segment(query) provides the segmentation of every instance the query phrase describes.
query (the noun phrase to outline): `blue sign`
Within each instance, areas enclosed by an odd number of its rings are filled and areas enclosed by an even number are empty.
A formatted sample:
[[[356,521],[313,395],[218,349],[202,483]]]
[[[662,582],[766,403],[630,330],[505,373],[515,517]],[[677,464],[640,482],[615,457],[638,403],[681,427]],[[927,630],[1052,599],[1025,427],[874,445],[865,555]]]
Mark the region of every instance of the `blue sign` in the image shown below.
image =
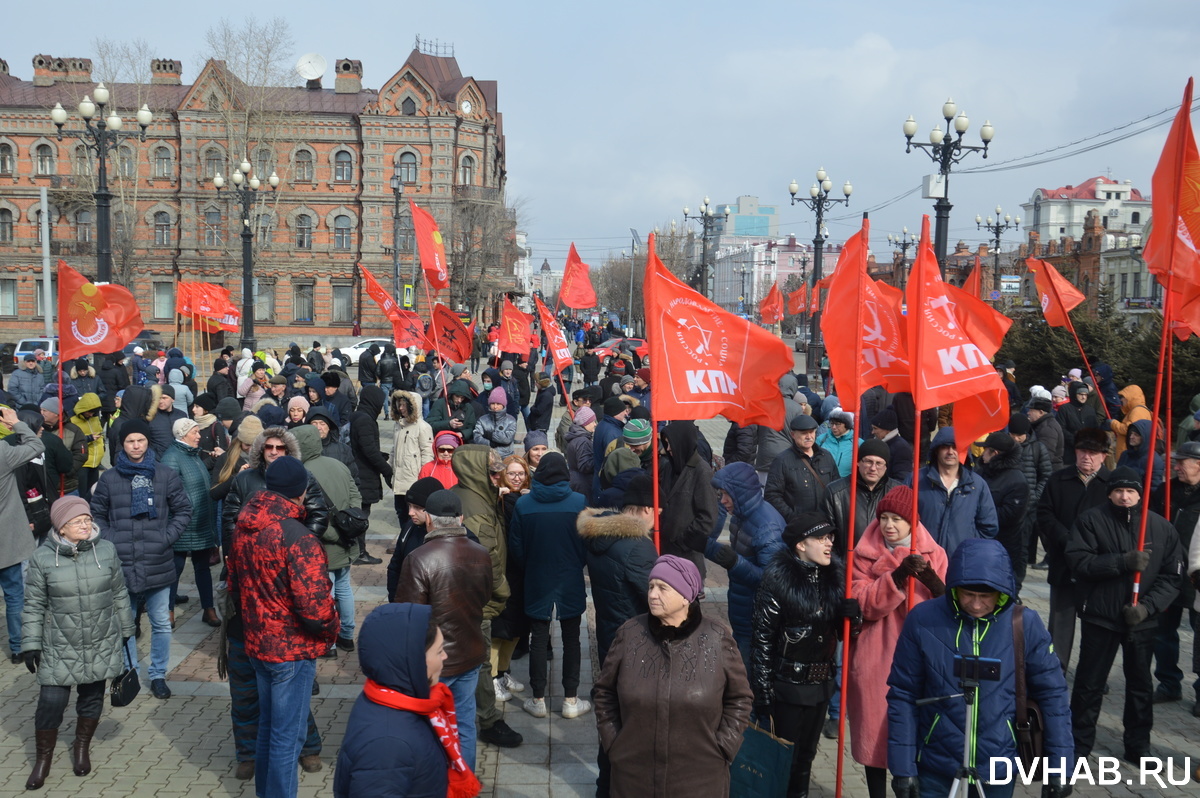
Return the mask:
[[[999,301],[1001,295],[1001,291],[993,290],[989,292],[989,297],[991,301]]]

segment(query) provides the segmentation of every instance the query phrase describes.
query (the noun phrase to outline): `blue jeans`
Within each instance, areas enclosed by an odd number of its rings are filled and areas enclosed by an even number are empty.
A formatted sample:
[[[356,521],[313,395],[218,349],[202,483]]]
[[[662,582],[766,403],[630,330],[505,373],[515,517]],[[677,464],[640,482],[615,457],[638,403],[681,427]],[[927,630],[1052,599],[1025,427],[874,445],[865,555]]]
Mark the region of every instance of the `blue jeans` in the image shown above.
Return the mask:
[[[384,394],[385,401],[383,406],[384,418],[386,420],[390,418],[391,408],[391,397],[393,390],[393,382],[389,381],[387,382],[381,382],[380,386]]]
[[[920,792],[921,798],[947,798],[954,781],[954,775],[947,776],[923,771],[919,773],[920,781]],[[983,784],[983,791],[986,798],[1011,798],[1014,793],[1016,777],[1008,785],[997,785]],[[979,767],[980,775],[986,777],[988,764],[984,763]],[[978,795],[977,791],[973,787],[968,791],[971,796]]]
[[[5,604],[7,630],[11,654],[17,654],[21,653],[22,629],[21,619],[24,603],[24,584],[22,568],[22,562],[0,569],[0,587],[3,591]]]
[[[315,660],[302,660],[277,663],[267,662],[251,656],[250,660],[256,675],[260,710],[256,756],[255,791],[257,798],[294,798],[298,789],[298,760],[306,738],[311,695],[316,668]]]
[[[152,633],[151,637],[150,660],[147,673],[149,680],[165,679],[168,665],[172,632],[169,618],[171,586],[170,585],[140,593],[129,592],[131,604],[135,609],[144,602],[145,612],[149,619]],[[136,640],[131,638],[128,645],[131,659],[136,667],[138,666]]]
[[[350,566],[328,571],[332,584],[332,594],[336,603],[340,621],[339,638],[353,640],[355,628],[354,605],[354,598],[350,581]]]
[[[450,687],[454,698],[461,749],[464,760],[471,769],[475,770],[477,741],[476,724],[476,708],[475,693],[480,669],[476,667],[454,677],[443,677],[440,681]]]

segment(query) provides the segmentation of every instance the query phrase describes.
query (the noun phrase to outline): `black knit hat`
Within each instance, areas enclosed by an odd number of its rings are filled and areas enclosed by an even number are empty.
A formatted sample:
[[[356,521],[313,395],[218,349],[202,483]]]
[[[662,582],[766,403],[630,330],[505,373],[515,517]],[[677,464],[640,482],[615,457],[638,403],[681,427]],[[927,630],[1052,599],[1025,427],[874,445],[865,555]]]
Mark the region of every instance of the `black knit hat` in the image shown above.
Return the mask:
[[[540,460],[534,473],[533,480],[539,484],[550,485],[570,481],[570,472],[565,458],[560,452],[548,452]]]
[[[877,457],[890,464],[890,449],[886,443],[876,438],[871,438],[861,443],[858,449],[858,460],[860,461],[869,456]]]
[[[889,432],[898,428],[898,418],[896,412],[890,408],[886,408],[876,414],[871,421],[871,425]]]
[[[623,499],[623,506],[630,506],[653,507],[653,480],[649,475],[642,473],[632,478],[626,487]]]
[[[124,420],[121,424],[118,435],[119,443],[123,446],[126,438],[133,434],[143,434],[149,442],[151,440],[152,434],[149,425],[140,419],[134,418],[130,418]]]
[[[988,435],[984,443],[984,447],[993,449],[1002,454],[1008,454],[1015,450],[1017,444],[1009,434],[1001,431],[997,431]]]
[[[1108,485],[1109,492],[1118,489],[1132,489],[1137,491],[1141,496],[1143,493],[1143,487],[1141,475],[1133,468],[1126,466],[1122,466],[1114,470],[1111,474]]]
[[[229,362],[222,358],[218,358],[214,361],[214,365],[213,367],[214,373],[219,372],[224,369],[229,367]]]
[[[1031,423],[1025,415],[1020,413],[1013,413],[1010,417],[1008,425],[1009,433],[1013,435],[1028,435],[1032,429]]]
[[[206,414],[212,414],[215,410],[217,406],[217,402],[214,396],[209,393],[205,392],[197,395],[193,400],[193,404],[202,407]]]
[[[422,508],[426,508],[426,503],[431,495],[436,492],[444,489],[443,484],[436,478],[431,476],[419,479],[410,486],[405,496],[408,503]]]
[[[286,455],[276,459],[266,469],[264,475],[265,486],[268,490],[278,493],[287,498],[296,498],[304,494],[308,487],[309,474],[299,459]]]
[[[612,396],[605,399],[603,407],[604,414],[610,416],[615,416],[623,412],[627,409],[625,403],[618,397]]]

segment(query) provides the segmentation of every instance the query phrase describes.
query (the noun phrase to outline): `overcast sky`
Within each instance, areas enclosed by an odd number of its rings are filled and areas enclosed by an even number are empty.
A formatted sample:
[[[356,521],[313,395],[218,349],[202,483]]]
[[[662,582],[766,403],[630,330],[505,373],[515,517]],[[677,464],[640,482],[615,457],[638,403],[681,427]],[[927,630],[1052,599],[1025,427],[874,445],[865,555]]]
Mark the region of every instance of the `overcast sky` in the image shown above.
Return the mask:
[[[887,252],[886,235],[906,225],[915,232],[933,204],[914,191],[933,165],[922,151],[905,155],[902,122],[912,113],[920,126],[915,140],[926,141],[948,95],[970,116],[969,144],[986,118],[996,129],[988,159],[968,155],[960,169],[991,166],[1051,149],[1172,109],[1123,131],[1134,132],[1173,115],[1188,76],[1199,71],[1200,10],[1194,0],[1044,2],[922,4],[862,0],[851,2],[563,2],[339,3],[305,1],[257,5],[259,18],[281,14],[290,21],[296,56],[315,51],[328,59],[327,88],[335,58],[361,59],[365,86],[376,89],[400,68],[417,35],[453,44],[463,75],[497,81],[506,134],[509,201],[521,203],[521,224],[538,265],[544,257],[560,270],[571,240],[593,266],[628,246],[630,226],[643,233],[680,217],[684,204],[694,210],[705,195],[723,204],[747,194],[779,207],[781,235],[814,236],[814,215],[802,206],[788,207],[787,184],[797,178],[805,197],[816,169],[823,165],[838,188],[848,178],[855,186],[849,210],[837,209],[828,227],[835,243],[853,233],[862,210],[871,210],[873,251]],[[162,57],[183,61],[185,83],[196,77],[207,20],[242,20],[247,4],[217,0],[196,4],[126,2],[107,6],[64,0],[51,13],[38,3],[9,3],[0,35],[0,52],[14,75],[31,80],[33,55],[93,56],[93,38],[145,38]],[[1099,174],[1129,180],[1146,193],[1167,129],[1164,125],[1114,144],[1038,165],[983,174],[952,173],[950,240],[983,241],[973,219],[999,205],[1016,216],[1035,188],[1076,184]],[[1115,133],[1051,153],[1061,155],[1119,135]]]

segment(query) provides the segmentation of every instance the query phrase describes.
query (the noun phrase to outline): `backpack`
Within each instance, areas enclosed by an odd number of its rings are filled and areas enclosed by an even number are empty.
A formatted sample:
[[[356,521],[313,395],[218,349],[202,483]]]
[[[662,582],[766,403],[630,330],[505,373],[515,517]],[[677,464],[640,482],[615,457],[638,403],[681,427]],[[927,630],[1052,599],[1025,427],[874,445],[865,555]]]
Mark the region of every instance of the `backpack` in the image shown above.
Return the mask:
[[[31,532],[40,544],[44,540],[51,528],[50,503],[47,492],[47,481],[45,471],[45,458],[43,454],[24,464],[15,474],[28,521],[32,526]]]

